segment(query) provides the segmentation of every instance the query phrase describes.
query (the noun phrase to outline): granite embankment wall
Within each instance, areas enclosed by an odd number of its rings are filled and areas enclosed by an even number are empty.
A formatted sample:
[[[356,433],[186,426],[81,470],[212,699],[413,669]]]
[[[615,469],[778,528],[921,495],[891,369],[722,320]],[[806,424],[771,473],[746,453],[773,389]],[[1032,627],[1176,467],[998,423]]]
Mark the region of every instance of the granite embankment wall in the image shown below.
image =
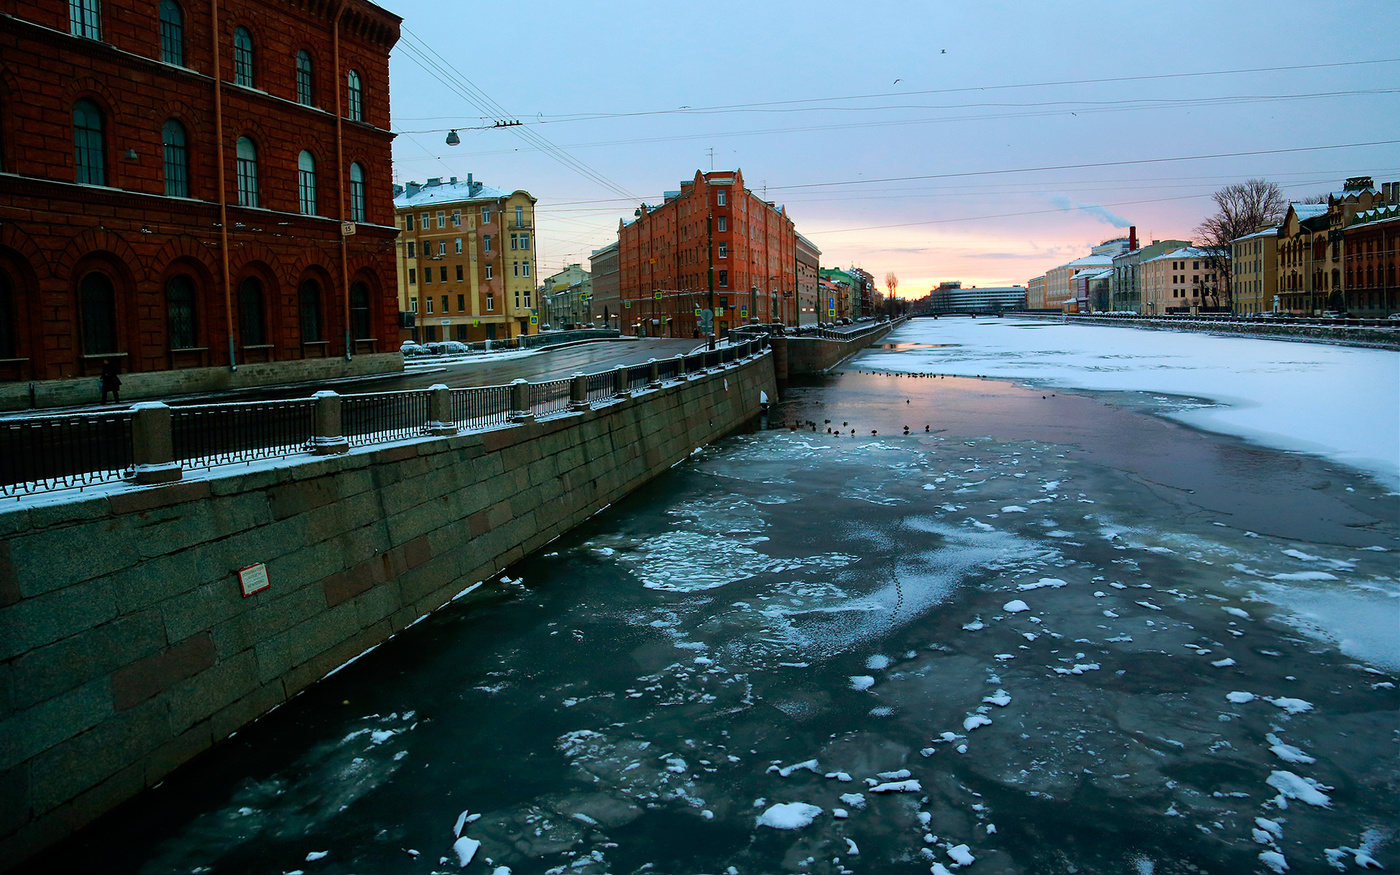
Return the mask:
[[[121,486],[105,493],[0,512],[0,871],[17,864],[123,801],[352,658],[530,553],[760,412],[763,395],[777,397],[772,353],[768,353],[567,414],[487,431],[418,440],[343,455],[144,488]],[[237,572],[264,562],[271,587],[245,598]]]
[[[829,336],[793,335],[773,337],[770,341],[776,356],[775,367],[779,381],[786,381],[789,377],[822,373],[837,365],[843,360],[885,337],[890,331],[902,324],[904,320],[875,324],[868,330],[844,336],[833,334]]]
[[[1387,349],[1400,349],[1400,325],[1369,326],[1347,325],[1340,321],[1336,324],[1301,319],[1262,321],[1176,318],[1126,317],[1079,315],[1047,317],[1073,324],[1088,324],[1156,330],[1189,331],[1219,335],[1327,343]]]

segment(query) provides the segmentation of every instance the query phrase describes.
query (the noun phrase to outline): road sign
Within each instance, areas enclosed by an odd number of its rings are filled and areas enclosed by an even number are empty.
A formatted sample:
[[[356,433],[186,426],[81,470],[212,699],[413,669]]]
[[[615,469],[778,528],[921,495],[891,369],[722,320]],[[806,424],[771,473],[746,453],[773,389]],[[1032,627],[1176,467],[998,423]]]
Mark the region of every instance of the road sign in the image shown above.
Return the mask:
[[[707,334],[713,333],[714,312],[708,309],[699,309],[699,327],[702,333]]]
[[[655,300],[659,301],[663,299],[663,295],[662,291],[658,289],[659,290],[655,290],[653,296]]]

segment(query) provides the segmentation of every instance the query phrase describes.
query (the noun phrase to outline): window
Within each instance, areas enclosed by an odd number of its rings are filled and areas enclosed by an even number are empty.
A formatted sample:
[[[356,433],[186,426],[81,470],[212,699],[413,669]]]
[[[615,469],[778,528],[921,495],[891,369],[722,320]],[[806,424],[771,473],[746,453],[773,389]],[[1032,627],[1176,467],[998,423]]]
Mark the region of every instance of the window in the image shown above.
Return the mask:
[[[191,278],[185,275],[177,275],[168,282],[166,288],[167,318],[167,331],[170,348],[175,350],[196,348],[198,336],[196,318],[195,287]]]
[[[316,180],[315,160],[308,151],[302,150],[298,158],[298,193],[299,209],[302,214],[309,215],[317,215]]]
[[[101,40],[100,15],[100,7],[99,0],[69,0],[70,24],[70,34],[96,40]]]
[[[356,282],[351,285],[350,292],[350,315],[352,334],[353,338],[362,340],[373,339],[373,334],[370,315],[370,296],[368,287],[362,282]]]
[[[239,205],[246,207],[258,207],[258,185],[256,148],[251,140],[246,137],[240,137],[236,144],[236,171],[238,198]]]
[[[414,241],[407,241],[407,257],[412,258],[416,257],[416,245]]]
[[[529,277],[531,274],[531,266],[529,261],[524,261],[526,262],[522,262],[522,271],[521,275],[524,277]]]
[[[719,278],[718,285],[722,287],[727,287],[728,283],[728,277],[727,270],[718,270]]]
[[[424,211],[421,216],[420,228],[425,231],[430,228],[430,214]]]
[[[457,309],[460,313],[465,311],[465,295],[461,294],[457,294]]]
[[[515,222],[518,227],[524,225],[523,210],[523,206],[515,206]]]
[[[484,279],[489,280],[493,279],[493,266],[490,264],[486,264],[484,267]]]
[[[115,318],[115,296],[112,282],[106,275],[99,272],[92,272],[82,278],[79,290],[83,337],[83,351],[85,355],[100,355],[118,351]]]
[[[446,256],[446,241],[439,241],[438,248],[438,256]]]
[[[406,213],[404,217],[405,221],[405,230],[414,231],[414,215],[411,213]]]
[[[486,253],[491,251],[491,235],[486,233],[483,237],[483,249]]]
[[[246,28],[240,26],[235,29],[234,36],[234,83],[241,86],[254,87],[254,49],[251,34]]]
[[[430,296],[426,296],[424,300],[426,308],[426,314],[433,314],[433,300]]]
[[[437,228],[441,229],[446,227],[445,211],[438,211],[436,214],[436,218]]]
[[[494,293],[488,292],[485,297],[486,311],[490,312],[494,311]]]
[[[489,224],[491,220],[491,211],[490,207],[482,207],[482,224]]]
[[[418,302],[416,298],[410,300],[410,311],[416,314],[418,311]]]
[[[718,206],[726,206],[726,192],[723,188],[716,191],[716,202]]]
[[[440,275],[440,281],[444,283],[448,282],[447,273],[447,267],[444,265],[439,267]]]
[[[462,282],[464,278],[463,273],[463,267],[460,263],[455,266],[456,277],[456,281]]]
[[[183,47],[183,13],[178,3],[173,0],[161,0],[159,8],[159,25],[161,44],[161,60],[165,63],[180,66],[184,66]]]
[[[510,233],[510,249],[513,251],[518,249],[518,233]]]
[[[408,268],[408,283],[411,285],[416,284],[416,269],[412,268]]]
[[[84,98],[74,105],[73,112],[76,182],[97,185],[105,185],[104,137],[102,116],[96,104],[90,100]]]
[[[1199,270],[1199,261],[1193,261],[1192,264],[1192,269],[1195,270]]]
[[[717,257],[721,259],[727,258],[728,252],[726,243],[720,243],[718,246],[718,252]]]
[[[301,328],[301,338],[303,343],[318,342],[324,339],[323,334],[320,286],[313,280],[306,280],[300,285],[298,293]]]
[[[727,231],[727,218],[722,216],[717,218],[716,230],[719,232],[723,232]]]
[[[449,311],[449,295],[442,295],[441,300],[441,310],[443,314],[447,314]]]
[[[310,106],[314,105],[313,78],[313,71],[311,58],[308,52],[304,50],[299,50],[296,57],[295,79],[296,85],[296,99],[300,105]]]
[[[172,119],[167,121],[162,128],[163,157],[165,194],[172,197],[189,197],[188,158],[185,130],[179,122]]]
[[[347,109],[347,118],[354,121],[363,121],[363,92],[360,75],[358,71],[351,69],[347,75],[347,94],[348,98]]]
[[[520,277],[520,263],[517,261],[512,263],[513,267],[513,273],[515,277]]]
[[[460,227],[461,223],[461,210],[454,210],[451,215],[451,222],[454,227]]]
[[[350,220],[357,222],[366,222],[365,181],[363,167],[356,161],[350,165]]]
[[[522,233],[520,236],[520,246],[521,250],[529,250],[530,246],[530,237],[529,233]]]
[[[454,242],[455,254],[462,255],[463,247],[463,242],[461,237],[457,237]]]
[[[256,278],[250,277],[242,281],[239,287],[238,300],[239,326],[241,330],[242,343],[244,347],[260,346],[265,344],[263,297],[261,284]]]
[[[424,267],[423,280],[424,284],[431,284],[433,281],[433,275],[431,266]]]

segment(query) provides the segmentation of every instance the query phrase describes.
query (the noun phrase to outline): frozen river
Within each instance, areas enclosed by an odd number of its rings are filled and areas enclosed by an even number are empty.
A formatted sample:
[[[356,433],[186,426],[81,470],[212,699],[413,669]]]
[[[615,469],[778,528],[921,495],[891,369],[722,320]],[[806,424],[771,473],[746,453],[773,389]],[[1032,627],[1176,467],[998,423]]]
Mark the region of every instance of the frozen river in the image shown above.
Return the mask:
[[[821,383],[792,389],[759,430],[722,441],[494,581],[339,672],[58,852],[66,867],[108,872],[441,873],[481,873],[1077,873],[1328,872],[1399,866],[1400,585],[1397,581],[1397,496],[1384,463],[1396,461],[1396,353],[1218,338],[1208,354],[1253,377],[1211,392],[1196,379],[1200,339],[1188,335],[947,319],[904,327]],[[1345,385],[1380,369],[1387,401],[1349,412],[1332,409],[1338,391],[1299,414],[1326,421],[1311,429],[1289,420],[1306,383]],[[1192,347],[1175,383],[1165,349],[1177,341]],[[1098,371],[1085,360],[1114,342],[1126,346]],[[1295,390],[1272,394],[1270,376],[1293,374]],[[1381,442],[1357,449],[1355,434],[1365,428]]]

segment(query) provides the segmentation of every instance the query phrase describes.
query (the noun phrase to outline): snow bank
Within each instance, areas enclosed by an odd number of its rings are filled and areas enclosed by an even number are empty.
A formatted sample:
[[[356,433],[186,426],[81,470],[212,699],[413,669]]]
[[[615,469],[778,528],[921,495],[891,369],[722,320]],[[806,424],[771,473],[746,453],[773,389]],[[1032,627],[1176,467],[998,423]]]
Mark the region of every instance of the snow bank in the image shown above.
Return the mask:
[[[811,824],[823,809],[806,802],[776,803],[757,818],[757,825],[778,829],[793,830],[803,828]]]

